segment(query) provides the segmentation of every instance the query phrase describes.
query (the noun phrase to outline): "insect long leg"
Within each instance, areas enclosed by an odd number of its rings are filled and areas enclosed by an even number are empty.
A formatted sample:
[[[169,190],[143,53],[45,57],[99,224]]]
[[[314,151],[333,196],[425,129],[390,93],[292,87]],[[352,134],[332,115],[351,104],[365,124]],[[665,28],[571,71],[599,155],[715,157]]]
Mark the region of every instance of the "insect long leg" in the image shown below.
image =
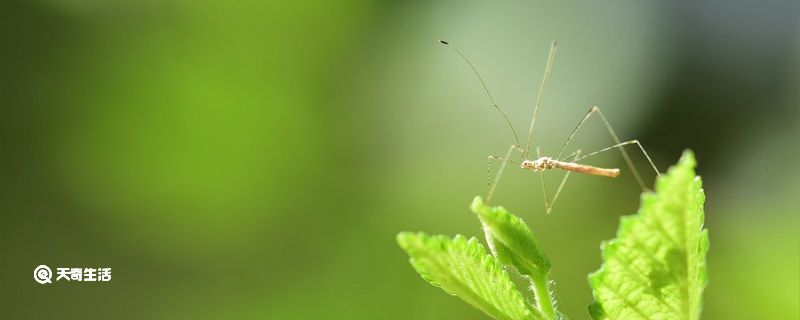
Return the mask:
[[[542,179],[543,188],[545,195],[545,200],[546,214],[549,214],[552,210],[552,209],[568,179],[572,171],[566,171],[566,172],[560,183],[558,188],[552,199],[553,200],[548,200],[547,192],[544,181],[544,176],[543,172],[540,172]],[[579,149],[568,157],[569,159],[571,156],[573,162],[578,160],[580,156],[581,150]],[[540,154],[538,147],[537,149],[537,154]]]
[[[625,143],[621,142],[599,107],[593,106],[587,113],[570,135],[559,152],[557,159],[561,160],[561,157],[566,148],[586,121],[594,114],[598,114],[613,140],[615,144],[613,147],[607,148],[607,150],[618,148],[622,155],[626,163],[631,170],[637,182],[640,186],[642,190],[648,190],[641,176],[636,168],[627,152],[621,147],[627,144],[631,144],[635,142],[629,141]],[[634,143],[638,144],[641,150],[648,160],[656,173],[660,174],[649,156],[641,145],[637,141]],[[582,159],[601,152],[596,152],[579,158]]]
[[[527,159],[529,155],[532,144],[532,139],[533,131],[535,124],[536,117],[541,104],[546,87],[549,81],[552,68],[556,56],[558,43],[554,40],[551,45],[542,81],[539,90],[535,104],[531,121],[528,134],[527,145],[523,157]]]
[[[512,162],[510,159],[511,153],[516,150],[521,151],[517,145],[511,145],[508,150],[504,157],[489,156],[487,159],[487,184],[488,190],[487,192],[486,203],[490,203],[492,198],[501,178],[503,172],[507,163]],[[491,160],[501,160],[502,162],[495,177],[493,182],[490,185],[489,180],[490,174]]]
[[[574,152],[569,155],[565,156],[564,159],[569,159],[574,157],[579,154],[581,150],[579,148],[578,150]],[[557,158],[557,160],[561,160],[559,159]],[[577,160],[573,160],[573,162],[575,161]]]
[[[573,162],[575,162],[598,154],[607,151],[611,150],[615,148],[620,148],[627,145],[636,144],[641,152],[644,154],[652,168],[658,176],[660,173],[654,164],[649,155],[638,140],[630,140],[628,141],[622,142],[599,150],[574,159]]]

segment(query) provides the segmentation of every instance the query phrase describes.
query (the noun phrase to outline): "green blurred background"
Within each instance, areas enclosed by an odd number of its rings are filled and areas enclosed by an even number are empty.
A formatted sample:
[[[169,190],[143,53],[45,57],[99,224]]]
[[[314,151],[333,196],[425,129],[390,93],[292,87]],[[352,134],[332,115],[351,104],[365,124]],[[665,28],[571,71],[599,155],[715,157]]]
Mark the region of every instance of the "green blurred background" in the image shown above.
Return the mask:
[[[397,231],[411,230],[480,236],[479,222],[466,208],[473,196],[486,192],[486,155],[503,153],[514,139],[461,59],[435,41],[444,38],[454,43],[475,62],[496,98],[522,131],[526,128],[551,39],[560,41],[560,49],[533,141],[552,155],[592,104],[601,106],[622,139],[640,138],[662,171],[676,161],[684,147],[696,151],[707,194],[706,212],[712,247],[709,258],[710,283],[705,296],[705,319],[800,319],[800,150],[800,3],[793,1],[498,1],[196,1],[1,0],[0,13],[0,319],[484,319],[484,315],[419,279],[394,241]],[[619,216],[635,212],[640,191],[628,171],[617,180],[574,175],[551,215],[544,215],[541,187],[535,175],[510,169],[495,199],[530,223],[550,257],[562,307],[573,319],[586,319],[591,296],[585,276],[600,266],[599,243],[614,236]],[[58,283],[42,286],[30,278],[39,263],[55,267],[112,267],[111,283]],[[592,120],[571,146],[588,151],[612,144],[599,121]],[[612,151],[587,162],[617,168],[625,163]],[[654,177],[638,154],[635,160],[648,182]]]

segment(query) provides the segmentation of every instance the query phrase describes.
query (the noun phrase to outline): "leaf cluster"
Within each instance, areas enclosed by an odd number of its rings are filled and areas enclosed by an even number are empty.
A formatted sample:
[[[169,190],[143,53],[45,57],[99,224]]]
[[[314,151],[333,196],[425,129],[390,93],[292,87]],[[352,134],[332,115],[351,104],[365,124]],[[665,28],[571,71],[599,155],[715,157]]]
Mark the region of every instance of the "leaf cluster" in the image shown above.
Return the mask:
[[[588,276],[595,301],[588,309],[593,319],[699,319],[702,308],[702,294],[707,282],[705,257],[709,247],[707,230],[703,228],[704,212],[704,195],[700,178],[695,175],[696,162],[691,152],[686,151],[676,166],[657,179],[655,191],[643,193],[640,208],[636,214],[622,218],[616,238],[601,244],[603,263],[598,271]],[[409,254],[411,265],[426,281],[461,299],[495,319],[533,319],[538,320],[567,319],[559,310],[549,274],[551,263],[541,248],[532,230],[519,218],[501,207],[490,207],[477,196],[470,207],[481,221],[489,251],[475,237],[468,239],[460,235],[451,238],[446,236],[404,232],[397,235],[397,243]],[[522,293],[515,285],[508,271],[513,269],[529,283],[534,301],[527,301]]]

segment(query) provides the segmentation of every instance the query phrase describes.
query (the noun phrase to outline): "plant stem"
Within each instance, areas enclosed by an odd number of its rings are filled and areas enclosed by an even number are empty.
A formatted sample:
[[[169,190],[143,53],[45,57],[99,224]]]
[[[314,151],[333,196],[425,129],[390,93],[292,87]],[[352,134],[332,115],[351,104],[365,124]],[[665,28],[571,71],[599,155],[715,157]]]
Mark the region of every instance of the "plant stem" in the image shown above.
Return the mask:
[[[556,319],[556,312],[554,306],[554,297],[552,297],[549,289],[548,280],[546,275],[539,275],[534,277],[534,276],[531,277],[532,287],[536,300],[536,304],[541,311],[552,319]]]

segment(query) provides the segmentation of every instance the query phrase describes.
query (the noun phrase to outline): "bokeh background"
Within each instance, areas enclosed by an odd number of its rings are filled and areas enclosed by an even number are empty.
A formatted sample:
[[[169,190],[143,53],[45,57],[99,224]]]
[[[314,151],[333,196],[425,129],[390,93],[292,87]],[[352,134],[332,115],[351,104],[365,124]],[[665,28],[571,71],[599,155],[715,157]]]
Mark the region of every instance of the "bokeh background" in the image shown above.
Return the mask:
[[[192,1],[2,0],[0,8],[0,319],[484,319],[484,315],[419,279],[393,239],[403,229],[480,237],[479,223],[467,207],[473,197],[486,191],[486,155],[503,153],[514,139],[461,59],[435,41],[443,37],[455,44],[476,64],[496,98],[522,132],[527,126],[550,42],[559,39],[560,49],[534,135],[534,144],[553,155],[590,106],[600,105],[622,139],[639,138],[663,171],[688,147],[696,152],[707,195],[706,214],[711,241],[704,319],[800,319],[800,150],[800,4],[796,1],[436,1]],[[599,242],[613,237],[619,217],[636,211],[640,190],[628,171],[615,180],[574,175],[551,215],[545,215],[538,177],[512,168],[504,179],[495,201],[527,219],[550,257],[562,307],[574,319],[587,319],[591,294],[585,276],[600,266]],[[53,267],[112,267],[111,283],[59,283],[43,286],[31,280],[32,269],[41,263]],[[612,144],[598,119],[589,122],[570,148],[588,151]],[[613,168],[625,165],[617,153],[610,152],[586,162]],[[632,153],[645,179],[654,180],[640,155]]]

